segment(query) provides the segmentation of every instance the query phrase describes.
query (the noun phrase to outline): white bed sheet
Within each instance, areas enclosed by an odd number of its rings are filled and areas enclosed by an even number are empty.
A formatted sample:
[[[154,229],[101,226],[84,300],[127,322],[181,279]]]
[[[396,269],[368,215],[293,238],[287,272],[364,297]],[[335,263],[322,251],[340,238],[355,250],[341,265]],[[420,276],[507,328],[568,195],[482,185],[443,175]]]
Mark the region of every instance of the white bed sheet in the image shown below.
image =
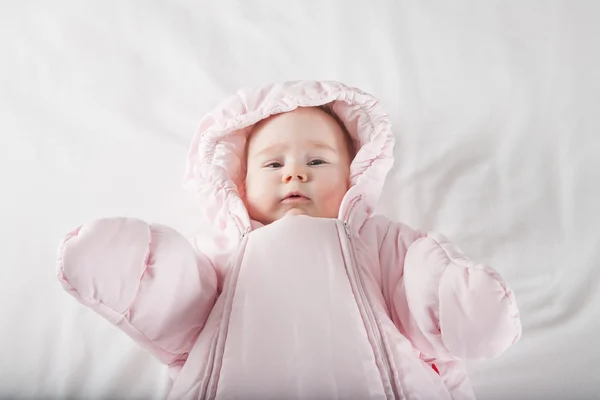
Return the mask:
[[[364,3],[341,1],[288,2],[170,1],[1,2],[0,9],[0,249],[3,262],[0,283],[0,398],[161,398],[169,386],[166,370],[122,333],[64,293],[55,278],[55,250],[63,233],[95,217],[125,215],[171,225],[189,235],[199,221],[193,199],[180,188],[187,146],[201,115],[239,87],[289,79],[336,79],[378,96],[391,114],[397,136],[396,159],[379,211],[416,227],[430,228],[447,234],[474,258],[491,264],[507,278],[517,294],[524,326],[523,340],[496,361],[470,364],[474,386],[479,399],[600,399],[600,352],[596,337],[600,331],[600,137],[600,26],[597,22],[600,3],[591,1],[447,2],[379,1]]]

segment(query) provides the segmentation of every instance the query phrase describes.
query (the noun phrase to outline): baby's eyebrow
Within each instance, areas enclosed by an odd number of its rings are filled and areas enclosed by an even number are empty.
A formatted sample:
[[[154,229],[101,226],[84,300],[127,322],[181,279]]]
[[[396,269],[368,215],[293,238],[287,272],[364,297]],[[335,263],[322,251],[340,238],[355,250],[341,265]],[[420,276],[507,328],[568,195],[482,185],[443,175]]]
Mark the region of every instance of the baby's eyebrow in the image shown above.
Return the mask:
[[[335,152],[335,149],[329,145],[323,142],[317,141],[309,141],[310,144],[317,148],[328,150],[334,152]]]
[[[277,152],[286,149],[288,146],[284,143],[278,143],[273,145],[272,145],[265,148],[258,152],[255,156],[257,157],[267,153]]]
[[[289,146],[285,143],[276,143],[265,148],[256,153],[255,156],[256,158],[265,154],[280,152],[286,150]],[[335,149],[329,145],[323,142],[319,141],[307,141],[310,145],[316,148],[327,150],[336,153]]]

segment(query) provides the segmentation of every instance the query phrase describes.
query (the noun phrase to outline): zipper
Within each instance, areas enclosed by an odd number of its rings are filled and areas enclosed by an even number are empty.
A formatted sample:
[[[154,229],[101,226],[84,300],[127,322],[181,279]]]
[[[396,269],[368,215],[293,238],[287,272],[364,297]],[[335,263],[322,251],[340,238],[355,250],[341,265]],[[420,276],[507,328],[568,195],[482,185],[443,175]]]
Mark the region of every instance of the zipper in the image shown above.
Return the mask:
[[[356,301],[361,301],[367,317],[367,324],[373,333],[376,350],[381,355],[383,368],[391,386],[394,398],[399,399],[403,399],[392,370],[388,351],[384,343],[382,334],[377,323],[370,303],[364,288],[364,284],[362,275],[356,267],[356,256],[350,228],[347,222],[343,220],[344,229],[349,243],[350,255],[349,265],[352,269],[352,273],[356,282],[357,290],[359,297]],[[352,209],[347,215],[349,216]]]
[[[230,211],[229,210],[229,215],[234,221],[238,230],[240,233],[240,242],[242,241],[245,236],[249,233],[251,229],[250,225],[246,226],[243,222],[237,215]]]
[[[241,267],[242,257],[250,230],[249,226],[241,235],[236,257],[227,285],[227,291],[224,290],[226,297],[220,324],[216,335],[212,342],[209,354],[209,366],[207,371],[203,380],[203,384],[200,389],[199,399],[214,399],[216,395],[216,386],[218,382],[218,375],[220,371],[222,360],[218,359],[217,354],[223,355],[226,338],[234,293]]]
[[[246,235],[248,235],[251,229],[250,227],[247,227],[245,231],[243,231],[240,237],[240,243],[242,242]]]

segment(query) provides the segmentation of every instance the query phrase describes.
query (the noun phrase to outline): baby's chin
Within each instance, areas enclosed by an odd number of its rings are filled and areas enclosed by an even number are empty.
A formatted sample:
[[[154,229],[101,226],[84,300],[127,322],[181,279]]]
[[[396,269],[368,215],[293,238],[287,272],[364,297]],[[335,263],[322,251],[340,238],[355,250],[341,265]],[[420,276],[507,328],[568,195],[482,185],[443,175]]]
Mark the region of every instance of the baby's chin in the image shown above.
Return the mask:
[[[284,215],[309,215],[305,210],[297,208],[292,208],[288,210],[287,210]]]

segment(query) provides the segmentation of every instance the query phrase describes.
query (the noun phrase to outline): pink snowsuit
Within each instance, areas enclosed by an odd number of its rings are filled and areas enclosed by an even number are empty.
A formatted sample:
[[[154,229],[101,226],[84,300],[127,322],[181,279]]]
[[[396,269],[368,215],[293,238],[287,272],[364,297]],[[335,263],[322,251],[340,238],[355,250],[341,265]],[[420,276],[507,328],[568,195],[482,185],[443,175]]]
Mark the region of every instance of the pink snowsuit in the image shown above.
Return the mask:
[[[190,147],[185,184],[198,198],[206,219],[212,222],[190,241],[171,228],[129,218],[100,219],[80,227],[66,236],[59,250],[58,277],[65,289],[82,303],[97,311],[169,366],[174,380],[169,399],[474,399],[463,361],[496,357],[521,337],[521,325],[514,295],[496,271],[469,260],[456,246],[437,233],[423,233],[371,213],[392,163],[394,138],[387,115],[375,97],[339,83],[304,81],[275,84],[237,93],[204,117]],[[243,202],[243,161],[246,136],[254,124],[270,115],[290,111],[300,106],[316,106],[333,102],[334,109],[360,148],[351,166],[351,187],[343,199],[337,219],[288,216],[264,227],[250,219]]]

